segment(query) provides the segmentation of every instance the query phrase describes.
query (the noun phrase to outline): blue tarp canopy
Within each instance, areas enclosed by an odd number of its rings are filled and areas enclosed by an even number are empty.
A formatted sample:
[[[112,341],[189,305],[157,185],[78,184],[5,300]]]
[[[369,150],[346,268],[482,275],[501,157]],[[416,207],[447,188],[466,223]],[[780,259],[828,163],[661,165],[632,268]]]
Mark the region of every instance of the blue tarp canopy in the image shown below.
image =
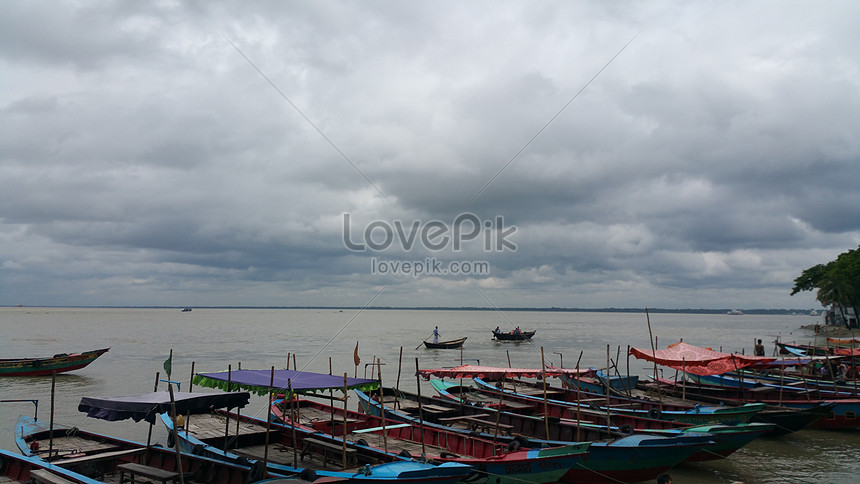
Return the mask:
[[[272,383],[272,370],[238,370],[209,373],[196,373],[193,379],[193,383],[198,385],[225,390],[232,390],[240,388],[263,395],[269,391],[271,382],[271,389],[287,392],[291,389],[293,393],[311,394],[329,390],[357,389],[365,392],[377,389],[379,385],[378,381],[369,379],[357,378],[346,378],[342,376],[282,369],[274,371],[274,379]],[[228,389],[228,378],[230,382]]]
[[[172,407],[171,398],[168,391],[161,391],[144,394],[112,397],[82,397],[78,410],[86,413],[90,417],[113,421],[122,420],[130,418],[137,422],[144,420],[153,424],[157,414],[168,413]],[[182,414],[207,413],[216,408],[241,408],[248,404],[250,397],[249,392],[230,392],[204,393],[174,392],[173,399],[177,413]]]

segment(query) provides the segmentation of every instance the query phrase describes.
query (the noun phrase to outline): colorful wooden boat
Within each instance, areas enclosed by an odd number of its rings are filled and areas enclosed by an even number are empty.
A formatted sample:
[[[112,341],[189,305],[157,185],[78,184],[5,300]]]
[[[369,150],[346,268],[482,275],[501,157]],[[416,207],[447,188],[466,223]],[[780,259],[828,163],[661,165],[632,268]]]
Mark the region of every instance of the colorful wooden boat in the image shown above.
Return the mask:
[[[706,434],[716,444],[704,451],[689,457],[688,462],[711,460],[726,457],[746,445],[753,440],[774,430],[775,425],[760,423],[750,424],[746,423],[701,425],[626,415],[587,408],[569,409],[565,410],[565,405],[561,402],[547,399],[545,403],[542,398],[529,396],[521,398],[520,402],[531,400],[535,403],[537,408],[558,416],[565,420],[577,417],[580,422],[584,419],[596,423],[609,421],[618,425],[631,425],[636,433],[669,436]],[[500,401],[498,392],[494,389],[489,394],[496,402]],[[507,392],[501,400],[504,406],[510,396]],[[479,379],[474,380],[486,386],[487,384]],[[448,398],[456,398],[451,394]]]
[[[57,354],[51,357],[25,358],[0,359],[0,377],[5,376],[33,376],[50,375],[53,373],[61,373],[76,370],[84,367],[88,365],[103,354],[107,352],[109,348],[90,351],[81,353],[65,354]]]
[[[48,422],[22,416],[17,422],[15,432],[17,446],[24,455],[50,465],[61,468],[101,481],[107,477],[117,483],[123,473],[126,479],[137,471],[138,478],[160,476],[166,479],[177,479],[181,472],[185,483],[209,483],[215,475],[220,484],[246,484],[267,478],[263,468],[248,465],[232,464],[205,457],[179,453],[159,446],[147,446],[141,443],[87,431],[79,428],[54,424],[52,429]],[[286,475],[269,473],[269,477],[286,477]]]
[[[828,413],[811,424],[808,428],[860,428],[860,398],[822,398],[822,391],[799,388],[756,388],[751,390],[687,382],[685,391],[687,396],[695,400],[717,402],[729,405],[739,405],[752,402],[764,403],[772,407],[790,408],[813,412],[829,409]],[[659,379],[660,391],[666,394],[680,395],[681,390],[674,381]],[[655,391],[658,384],[653,382],[640,382],[639,389]]]
[[[304,429],[287,429],[282,426],[272,426],[267,430],[266,421],[230,414],[230,420],[238,429],[238,433],[225,437],[227,414],[222,412],[217,415],[192,417],[178,433],[177,445],[183,454],[191,453],[233,463],[245,462],[253,466],[259,466],[273,473],[297,476],[304,480],[314,482],[337,482],[359,484],[452,484],[465,479],[474,472],[470,466],[458,463],[434,464],[398,458],[393,453],[389,462],[380,462],[368,448],[360,452],[353,446],[342,447],[342,442],[326,440],[323,435]],[[168,416],[161,414],[162,422],[173,433],[173,422]]]
[[[662,402],[622,396],[615,394],[609,396],[581,391],[578,395],[575,389],[547,386],[548,399],[573,406],[579,405],[600,411],[652,419],[673,421],[696,425],[717,424],[732,425],[749,422],[752,417],[766,408],[764,404],[750,404],[739,406],[702,405],[674,402]],[[503,388],[512,395],[535,400],[542,400],[543,396],[542,384],[518,381],[507,383]],[[499,390],[496,385],[477,378],[473,380],[479,388],[495,392]],[[434,387],[441,384],[431,380]]]
[[[462,347],[467,338],[468,337],[464,337],[459,339],[453,340],[436,342],[424,341],[423,343],[426,348],[431,349],[454,349]]]
[[[102,482],[68,470],[43,461],[37,458],[20,455],[0,448],[0,482],[7,483],[50,483],[98,484],[104,484]]]
[[[707,435],[693,435],[678,437],[651,436],[642,434],[624,435],[616,428],[610,431],[603,427],[586,424],[580,424],[562,419],[555,420],[548,426],[543,418],[519,415],[508,412],[495,412],[485,408],[416,395],[385,388],[385,416],[393,420],[422,424],[426,427],[438,426],[503,442],[524,447],[537,447],[574,442],[574,435],[581,436],[582,440],[592,442],[588,455],[581,464],[567,472],[560,482],[582,483],[601,482],[636,482],[653,478],[714,444]],[[356,391],[361,405],[369,413],[380,416],[382,407],[377,392],[372,400],[364,392]],[[447,425],[438,423],[462,416],[481,417],[483,427],[477,428],[472,427],[460,428],[453,424]],[[437,423],[424,421],[419,415],[433,418]],[[494,419],[501,424],[501,431],[494,429]],[[451,409],[456,407],[455,413],[452,418]],[[548,430],[551,439],[544,438]],[[419,410],[417,402],[423,402]],[[563,437],[559,441],[553,437]]]
[[[472,435],[437,426],[424,426],[413,423],[399,423],[368,414],[334,408],[324,403],[305,399],[295,400],[287,402],[282,400],[272,405],[272,414],[288,425],[299,425],[325,435],[334,442],[341,441],[345,433],[347,440],[375,449],[379,453],[388,453],[392,455],[399,450],[402,455],[421,455],[430,460],[444,462],[457,462],[470,465],[476,469],[476,474],[470,477],[470,481],[477,479],[512,484],[524,482],[539,483],[557,483],[568,470],[580,464],[586,456],[590,443],[565,444],[531,450],[493,441],[485,437]]]
[[[427,483],[451,484],[465,478],[473,472],[472,467],[454,462],[438,465],[426,462],[417,462],[391,456],[391,462],[381,462],[380,458],[344,445],[342,438],[339,442],[326,441],[312,431],[299,428],[273,433],[266,427],[266,422],[244,416],[239,418],[223,412],[218,415],[195,416],[185,424],[185,431],[177,433],[177,444],[181,449],[231,461],[239,460],[256,463],[276,472],[302,475],[309,480],[320,479],[367,483],[371,482],[416,484]],[[378,387],[378,381],[366,379],[341,377],[318,373],[274,369],[270,370],[239,370],[231,372],[199,373],[194,376],[194,383],[215,387],[238,386],[259,393],[267,393],[287,389],[289,394],[302,393],[316,394],[362,388],[371,390]],[[232,439],[224,432],[232,426],[226,424],[226,419],[237,423],[239,436]],[[162,414],[163,423],[172,429],[173,421]],[[340,467],[340,471],[326,469],[334,462]],[[310,459],[299,465],[298,454]],[[220,417],[219,423],[210,423]]]
[[[492,333],[495,340],[506,341],[518,341],[529,340],[535,335],[536,331],[522,331],[518,333],[508,332],[503,332],[494,330]]]

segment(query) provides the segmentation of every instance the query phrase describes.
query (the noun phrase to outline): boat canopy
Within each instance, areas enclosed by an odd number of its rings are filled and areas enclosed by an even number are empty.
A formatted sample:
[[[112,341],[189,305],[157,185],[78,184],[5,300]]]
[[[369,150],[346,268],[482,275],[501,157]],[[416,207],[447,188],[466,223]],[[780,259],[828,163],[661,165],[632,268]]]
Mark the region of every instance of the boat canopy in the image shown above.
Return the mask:
[[[122,420],[130,418],[137,422],[144,420],[150,423],[155,423],[156,414],[168,413],[174,403],[178,414],[208,413],[214,408],[241,408],[248,404],[250,397],[249,392],[188,393],[190,392],[174,392],[172,401],[168,391],[161,391],[144,394],[110,397],[83,397],[77,409],[90,417],[113,421]]]
[[[658,364],[697,375],[703,376],[720,374],[751,366],[766,366],[777,359],[775,358],[750,356],[717,352],[709,348],[703,348],[681,342],[672,345],[666,349],[654,351],[649,349],[630,348],[630,353],[637,358],[649,361],[654,361]]]
[[[543,374],[543,370],[539,369],[511,368],[470,365],[462,365],[451,368],[429,369],[418,370],[418,374],[425,379],[429,380],[433,376],[443,378],[451,378],[455,379],[464,378],[478,378],[486,380],[512,379],[515,378],[538,378]],[[556,377],[563,375],[575,376],[578,375],[589,376],[595,373],[595,369],[568,369],[548,366],[546,369],[547,376]]]
[[[238,370],[209,373],[198,373],[194,375],[193,383],[206,387],[230,390],[238,387],[262,395],[267,394],[272,388],[287,393],[313,394],[329,390],[357,389],[366,392],[377,389],[380,385],[377,380],[354,378],[317,373],[282,369],[280,370],[262,370]]]

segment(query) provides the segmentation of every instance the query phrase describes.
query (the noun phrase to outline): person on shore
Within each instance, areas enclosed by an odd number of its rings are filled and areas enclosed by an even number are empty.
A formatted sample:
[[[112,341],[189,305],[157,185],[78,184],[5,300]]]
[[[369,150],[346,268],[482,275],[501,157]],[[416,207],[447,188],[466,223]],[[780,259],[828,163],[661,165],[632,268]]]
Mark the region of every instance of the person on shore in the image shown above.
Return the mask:
[[[765,350],[761,339],[758,339],[756,344],[754,346],[754,355],[757,356],[765,356]]]
[[[433,339],[433,343],[438,343],[439,339],[439,333],[438,326],[436,326],[433,331],[432,333]]]
[[[670,475],[668,474],[663,474],[657,477],[657,484],[672,484],[672,480]]]

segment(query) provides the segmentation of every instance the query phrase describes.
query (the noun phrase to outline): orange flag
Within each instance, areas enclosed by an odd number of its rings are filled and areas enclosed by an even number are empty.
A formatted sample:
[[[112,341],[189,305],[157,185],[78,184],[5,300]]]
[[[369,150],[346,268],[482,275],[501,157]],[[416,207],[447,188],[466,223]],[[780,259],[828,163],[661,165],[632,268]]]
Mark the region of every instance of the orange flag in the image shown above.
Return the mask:
[[[358,351],[359,342],[357,341],[354,352],[354,362],[357,367],[360,363],[360,359]]]

